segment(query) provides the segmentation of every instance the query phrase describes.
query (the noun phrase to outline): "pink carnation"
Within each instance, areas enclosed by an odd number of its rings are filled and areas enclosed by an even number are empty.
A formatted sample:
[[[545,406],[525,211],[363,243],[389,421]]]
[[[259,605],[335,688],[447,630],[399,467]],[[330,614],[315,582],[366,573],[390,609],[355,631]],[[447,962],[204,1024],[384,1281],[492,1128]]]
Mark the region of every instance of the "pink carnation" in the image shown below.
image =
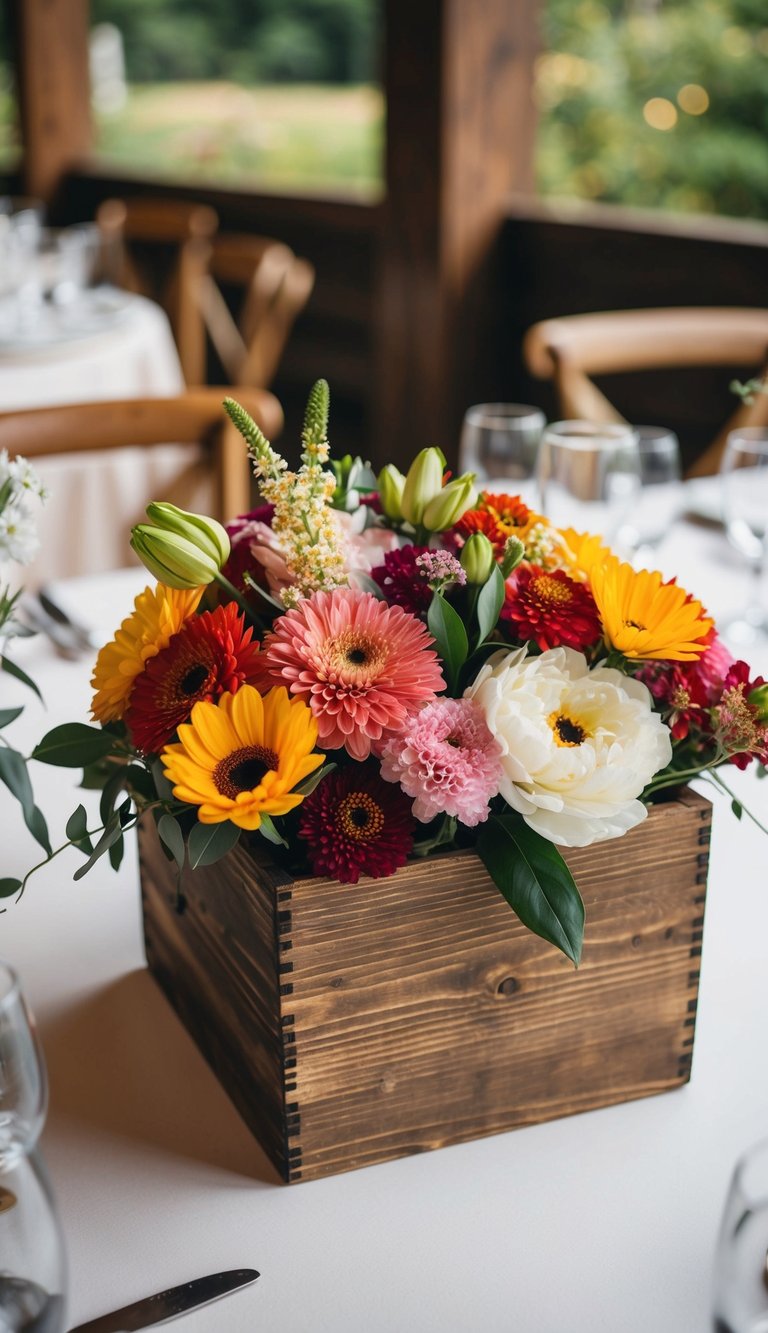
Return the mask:
[[[372,742],[378,743],[403,726],[410,712],[433,699],[444,686],[442,671],[428,631],[418,620],[398,607],[390,607],[367,592],[345,587],[328,592],[319,591],[276,620],[272,632],[265,641],[264,661],[272,683],[286,685],[293,694],[305,695],[318,724],[318,746],[324,749],[344,747],[354,759],[363,760],[369,755]]]
[[[381,773],[386,780],[399,783],[409,796],[414,797],[413,814],[420,822],[427,823],[441,813],[454,816],[469,827],[487,820],[489,800],[498,793],[503,774],[500,761],[501,749],[488,728],[482,709],[471,699],[445,699],[428,704],[409,719],[402,732],[388,740],[381,754]]]

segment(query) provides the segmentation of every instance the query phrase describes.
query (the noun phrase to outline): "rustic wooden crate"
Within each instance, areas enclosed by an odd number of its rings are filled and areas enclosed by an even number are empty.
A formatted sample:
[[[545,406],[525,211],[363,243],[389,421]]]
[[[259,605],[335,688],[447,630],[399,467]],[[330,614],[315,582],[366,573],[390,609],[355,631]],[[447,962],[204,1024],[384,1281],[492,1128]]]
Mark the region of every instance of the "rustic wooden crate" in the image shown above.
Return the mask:
[[[391,878],[345,886],[323,879],[290,879],[263,855],[240,845],[220,863],[183,876],[180,912],[174,871],[159,846],[152,821],[144,821],[140,843],[147,963],[233,1101],[286,1181],[304,1180],[671,1089],[690,1077],[698,986],[711,814],[710,802],[686,790],[674,800],[652,809],[646,822],[621,839],[566,853],[587,909],[586,941],[580,970],[521,926],[473,853],[449,853],[411,863]]]

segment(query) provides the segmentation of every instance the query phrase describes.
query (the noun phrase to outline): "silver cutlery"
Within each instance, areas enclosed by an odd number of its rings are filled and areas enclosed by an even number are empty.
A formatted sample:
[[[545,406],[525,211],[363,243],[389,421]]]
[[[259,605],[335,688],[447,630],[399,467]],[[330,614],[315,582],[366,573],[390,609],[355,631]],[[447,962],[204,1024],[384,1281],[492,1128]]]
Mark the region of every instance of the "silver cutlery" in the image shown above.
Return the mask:
[[[70,631],[74,639],[80,642],[84,651],[98,649],[102,646],[101,636],[87,625],[77,622],[55,601],[47,587],[41,587],[37,594],[40,605],[48,616],[53,620]]]
[[[254,1282],[258,1279],[259,1273],[251,1268],[226,1271],[196,1279],[154,1295],[76,1326],[68,1333],[132,1333],[137,1330],[169,1320]]]

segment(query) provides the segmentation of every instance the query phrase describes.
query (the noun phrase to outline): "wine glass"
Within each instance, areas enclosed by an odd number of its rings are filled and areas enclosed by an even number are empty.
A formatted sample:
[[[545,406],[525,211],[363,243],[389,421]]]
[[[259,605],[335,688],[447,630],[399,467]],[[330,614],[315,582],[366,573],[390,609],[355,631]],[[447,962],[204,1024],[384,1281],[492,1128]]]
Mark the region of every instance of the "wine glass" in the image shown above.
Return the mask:
[[[628,518],[640,490],[641,468],[637,435],[631,426],[618,423],[603,424],[584,421],[566,421],[551,425],[545,430],[538,453],[537,474],[540,508],[554,526],[586,531],[610,539]]]
[[[490,482],[495,484],[494,489],[506,488],[531,500],[537,452],[546,418],[538,408],[526,405],[503,403],[490,403],[471,406],[465,414],[460,444],[459,471],[475,472],[480,487]]]
[[[768,1333],[768,1294],[766,1260],[768,1249],[768,1139],[749,1149],[737,1163],[732,1176],[723,1214],[716,1252],[714,1280],[714,1317],[716,1333]]]
[[[44,1064],[32,1021],[22,995],[19,981],[12,969],[0,961],[0,1333],[62,1333],[65,1316],[65,1263],[62,1237],[45,1169],[35,1147],[43,1126],[47,1104],[47,1083]]]
[[[681,460],[678,438],[674,432],[664,427],[636,426],[634,430],[638,441],[640,472],[640,489],[629,515],[617,534],[617,545],[629,552],[636,567],[642,567],[653,560],[655,549],[667,535],[679,515],[682,503]]]
[[[768,548],[768,427],[746,427],[729,433],[721,468],[723,515],[729,540],[748,560],[751,576],[747,606],[735,617],[723,623],[724,637],[736,646],[760,643],[768,634],[768,617],[762,596],[762,586]]]

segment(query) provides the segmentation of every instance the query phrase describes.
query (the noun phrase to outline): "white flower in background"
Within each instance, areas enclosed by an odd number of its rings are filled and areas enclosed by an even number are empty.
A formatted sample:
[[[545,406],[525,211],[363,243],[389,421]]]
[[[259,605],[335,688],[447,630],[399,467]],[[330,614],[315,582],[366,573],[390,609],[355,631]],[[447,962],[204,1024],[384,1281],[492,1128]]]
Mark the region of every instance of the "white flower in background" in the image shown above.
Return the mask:
[[[48,498],[49,493],[34,468],[25,458],[19,456],[8,463],[7,474],[13,484],[14,494],[20,497],[28,495],[44,501]]]
[[[20,505],[10,504],[0,514],[0,564],[11,561],[21,564],[28,564],[36,554],[39,548],[35,518]]]
[[[668,764],[673,754],[669,730],[652,710],[652,698],[644,684],[613,669],[600,666],[590,670],[583,654],[569,648],[559,647],[531,657],[524,648],[494,653],[465,693],[482,707],[489,729],[502,748],[501,763],[505,774],[499,791],[511,807],[520,812],[532,828],[553,842],[573,848],[620,836],[645,818],[647,810],[637,798],[653,775]]]

